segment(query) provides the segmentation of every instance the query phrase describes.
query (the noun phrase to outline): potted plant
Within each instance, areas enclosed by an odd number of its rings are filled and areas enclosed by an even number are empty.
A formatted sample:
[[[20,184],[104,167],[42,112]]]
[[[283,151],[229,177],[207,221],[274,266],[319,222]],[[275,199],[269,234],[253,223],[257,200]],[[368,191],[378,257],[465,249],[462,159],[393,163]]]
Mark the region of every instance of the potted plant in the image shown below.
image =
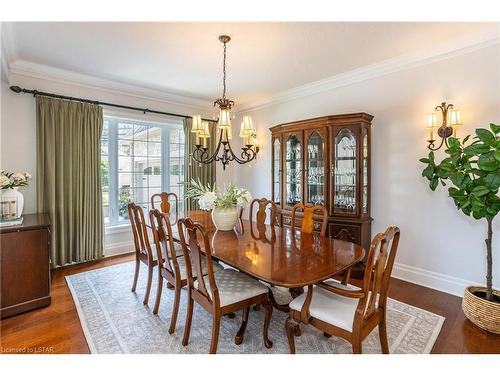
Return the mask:
[[[11,172],[4,170],[0,170],[1,205],[2,211],[1,216],[1,220],[5,221],[18,219],[22,214],[24,203],[24,198],[22,193],[18,191],[18,188],[28,186],[28,180],[31,179],[31,175],[26,172]]]
[[[492,273],[492,241],[493,233],[492,224],[494,219],[500,211],[500,198],[498,194],[500,186],[500,126],[492,123],[489,129],[480,128],[475,130],[475,137],[467,136],[462,140],[451,136],[448,140],[448,146],[445,151],[447,155],[440,163],[436,162],[434,153],[430,152],[427,158],[419,159],[427,166],[421,174],[429,180],[430,189],[434,191],[440,183],[444,186],[449,182],[453,185],[448,188],[448,192],[458,209],[477,220],[485,219],[487,226],[487,237],[485,241],[487,256],[486,288],[479,286],[470,286],[466,288],[462,306],[464,312],[468,319],[480,327],[494,333],[500,333],[500,291],[493,290]]]
[[[240,208],[246,205],[252,198],[248,190],[236,187],[235,183],[231,183],[221,191],[215,184],[211,186],[210,184],[204,185],[199,181],[192,179],[189,186],[186,191],[185,197],[197,200],[201,210],[212,210],[212,219],[217,229],[223,231],[228,231],[233,229],[237,221]]]

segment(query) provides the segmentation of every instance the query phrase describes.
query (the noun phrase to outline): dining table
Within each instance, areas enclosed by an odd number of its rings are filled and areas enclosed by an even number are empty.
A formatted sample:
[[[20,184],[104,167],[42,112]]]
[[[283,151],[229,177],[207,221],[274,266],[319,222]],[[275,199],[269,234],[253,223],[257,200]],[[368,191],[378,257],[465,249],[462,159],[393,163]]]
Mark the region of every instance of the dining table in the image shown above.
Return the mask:
[[[208,233],[211,246],[211,257],[250,276],[274,286],[288,288],[293,299],[303,292],[304,287],[323,281],[341,274],[363,259],[365,255],[364,248],[354,243],[335,239],[327,236],[323,237],[318,233],[304,233],[298,228],[266,224],[258,224],[252,221],[239,219],[233,230],[227,231],[217,230],[212,220],[210,212],[199,210],[177,212],[171,219],[174,239],[179,240],[177,224],[179,219],[188,217],[202,225]],[[278,304],[274,298],[273,293],[270,293],[271,302],[275,308],[285,312],[289,311],[288,304]]]

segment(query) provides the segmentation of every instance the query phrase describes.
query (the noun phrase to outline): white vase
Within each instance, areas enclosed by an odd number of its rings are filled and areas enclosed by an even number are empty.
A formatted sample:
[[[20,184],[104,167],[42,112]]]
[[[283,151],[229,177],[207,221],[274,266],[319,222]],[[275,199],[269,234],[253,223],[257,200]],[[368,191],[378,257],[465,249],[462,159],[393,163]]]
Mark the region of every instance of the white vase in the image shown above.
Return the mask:
[[[236,224],[238,217],[239,213],[239,209],[235,206],[236,207],[224,208],[216,208],[212,210],[212,219],[214,224],[218,230],[223,231],[229,231],[233,230],[233,229]]]
[[[22,193],[18,191],[17,187],[14,188],[1,190],[0,196],[1,208],[1,220],[13,220],[18,218],[22,215],[24,204],[24,197]]]

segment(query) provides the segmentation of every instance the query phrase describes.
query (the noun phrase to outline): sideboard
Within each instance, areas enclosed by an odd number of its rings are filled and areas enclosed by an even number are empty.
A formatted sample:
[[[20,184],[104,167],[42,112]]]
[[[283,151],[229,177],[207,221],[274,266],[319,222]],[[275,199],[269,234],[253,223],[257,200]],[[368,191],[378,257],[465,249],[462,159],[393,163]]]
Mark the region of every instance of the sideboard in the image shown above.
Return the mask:
[[[1,267],[0,286],[0,317],[4,318],[51,304],[50,287],[50,224],[48,214],[31,214],[23,216],[23,223],[19,225],[0,228],[0,263]]]

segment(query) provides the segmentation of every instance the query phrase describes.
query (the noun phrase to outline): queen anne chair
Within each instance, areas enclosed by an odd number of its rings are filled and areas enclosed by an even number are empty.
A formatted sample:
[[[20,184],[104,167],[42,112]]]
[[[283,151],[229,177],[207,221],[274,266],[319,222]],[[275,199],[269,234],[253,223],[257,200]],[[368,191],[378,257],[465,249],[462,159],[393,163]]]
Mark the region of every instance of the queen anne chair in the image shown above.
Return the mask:
[[[151,206],[152,210],[158,209],[155,205],[156,198],[160,198],[160,212],[172,215],[171,209],[172,205],[169,197],[173,197],[175,204],[176,218],[178,214],[178,198],[176,194],[174,193],[160,192],[162,193],[157,193],[152,195],[151,198]]]
[[[157,314],[159,309],[164,279],[171,285],[174,290],[174,301],[172,309],[171,321],[168,333],[172,334],[175,330],[179,305],[181,288],[187,285],[187,273],[185,260],[181,245],[174,242],[173,237],[171,222],[168,214],[161,213],[159,210],[150,210],[150,221],[157,254],[157,259],[161,259],[164,261],[158,262],[158,282],[156,298],[153,313]],[[218,272],[224,268],[214,261],[213,266],[214,272]],[[205,257],[202,257],[202,263],[203,273],[207,274],[207,267]],[[180,246],[180,254],[178,248]]]
[[[151,249],[146,225],[142,208],[134,203],[128,203],[128,213],[131,225],[134,240],[136,260],[136,264],[133,284],[131,291],[135,292],[137,284],[141,262],[145,264],[148,268],[148,274],[147,279],[146,292],[144,297],[143,304],[147,304],[149,299],[150,292],[153,273],[154,268],[158,263],[156,255]]]
[[[242,322],[235,338],[236,345],[242,344],[247,323],[250,305],[262,304],[265,310],[265,314],[263,330],[264,344],[266,348],[272,348],[272,342],[268,337],[268,331],[272,313],[272,308],[268,298],[268,288],[259,282],[248,276],[233,269],[225,269],[217,273],[213,272],[212,250],[207,232],[201,224],[193,222],[190,218],[178,220],[178,226],[181,243],[183,248],[186,265],[188,284],[188,303],[184,335],[182,343],[184,346],[188,345],[193,314],[194,301],[199,304],[212,315],[213,321],[210,350],[210,354],[216,353],[217,349],[221,317],[226,314],[243,309]],[[200,266],[203,253],[205,254],[207,266],[207,274],[205,277]],[[198,239],[202,241],[204,253],[201,249]]]
[[[372,241],[367,258],[362,288],[358,288],[349,284],[345,285],[330,279],[315,286],[308,286],[307,294],[303,294],[293,300],[290,304],[290,315],[285,324],[288,339],[291,353],[295,353],[295,341],[294,337],[300,335],[299,323],[310,324],[324,332],[327,337],[331,335],[339,336],[351,342],[353,353],[362,353],[362,342],[378,324],[382,352],[387,355],[389,351],[386,328],[386,315],[387,293],[391,274],[399,242],[400,234],[400,229],[392,225],[383,233],[377,234]]]
[[[315,231],[319,230],[321,237],[325,237],[326,233],[328,217],[328,212],[326,208],[322,205],[316,205],[308,204],[298,203],[292,208],[291,217],[291,227],[295,229],[296,217],[298,211],[303,211],[302,217],[301,228],[301,233],[312,233]],[[321,224],[314,221],[314,214],[321,214]]]

